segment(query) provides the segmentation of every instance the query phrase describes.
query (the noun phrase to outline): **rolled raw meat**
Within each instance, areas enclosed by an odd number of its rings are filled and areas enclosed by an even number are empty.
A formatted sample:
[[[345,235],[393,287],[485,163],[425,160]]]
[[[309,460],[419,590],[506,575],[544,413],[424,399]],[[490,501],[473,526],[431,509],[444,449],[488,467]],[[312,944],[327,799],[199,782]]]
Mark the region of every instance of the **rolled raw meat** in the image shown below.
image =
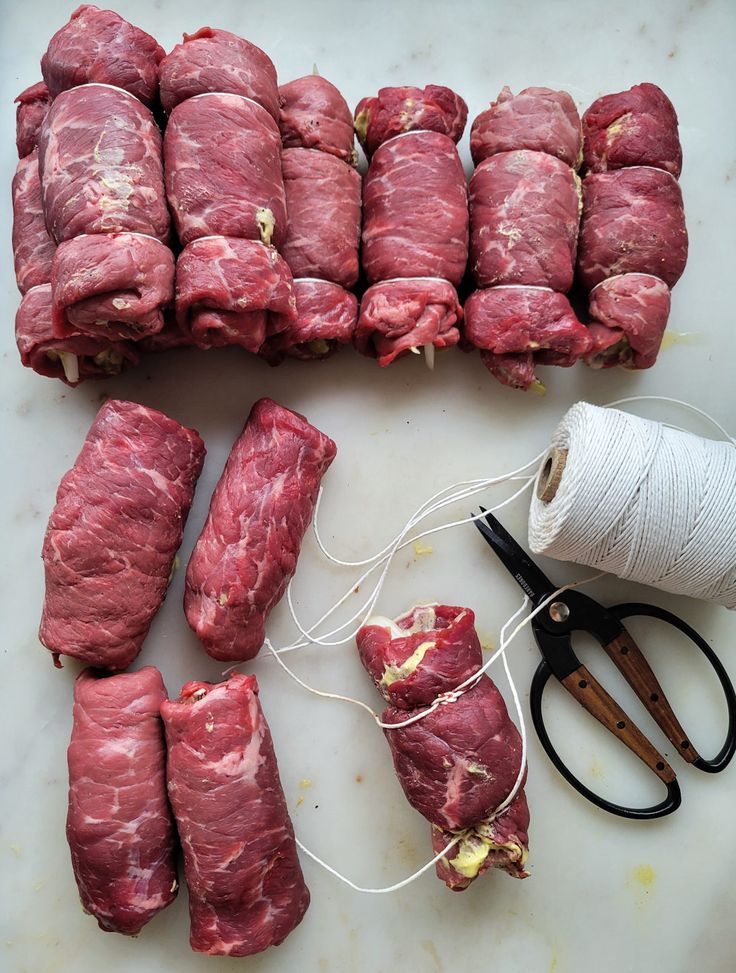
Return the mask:
[[[591,293],[589,307],[592,346],[585,363],[595,368],[605,368],[621,365],[628,368],[643,369],[651,367],[655,362],[667,324],[670,308],[670,290],[664,282],[657,277],[644,274],[631,273],[608,278],[596,286]]]
[[[294,148],[283,151],[282,164],[288,216],[288,233],[281,251],[295,277],[320,277],[350,289],[358,280],[361,209],[361,177],[354,168],[333,155],[304,148]]]
[[[153,335],[145,337],[136,343],[137,350],[146,353],[158,353],[184,347],[192,347],[194,343],[191,335],[178,326],[175,315],[175,311],[173,307],[164,309],[164,326],[162,330]]]
[[[523,149],[546,153],[559,159],[568,166],[577,169],[582,162],[583,140],[581,121],[574,101],[568,93],[543,87],[526,88],[515,95],[506,85],[490,107],[476,117],[471,127],[470,140],[471,155],[475,165],[498,153]]]
[[[405,710],[428,706],[440,695],[452,690],[478,671],[482,662],[482,649],[474,626],[474,613],[466,608],[433,604],[415,606],[394,620],[381,616],[372,616],[357,634],[357,644],[361,662],[383,696],[392,706]]]
[[[160,132],[150,111],[128,92],[102,84],[87,84],[61,93],[56,97],[42,126],[39,142],[39,160],[44,207],[48,229],[59,243],[85,233],[107,233],[127,231],[147,234],[165,242],[168,238],[170,225],[163,180]]]
[[[578,271],[581,282],[589,290],[607,278],[621,274],[636,273],[658,276],[671,288],[679,280],[687,262],[688,242],[681,191],[677,179],[667,172],[653,167],[637,166],[590,174],[583,181],[583,216],[579,238]]]
[[[363,186],[362,266],[370,283],[397,277],[440,277],[457,286],[464,275],[468,252],[468,203],[465,176],[455,145],[448,136],[436,132],[418,131],[396,137],[380,146],[372,158]]]
[[[221,236],[196,239],[180,253],[176,270],[176,314],[180,331],[189,336],[191,342],[202,349],[236,344],[256,354],[267,337],[282,331],[296,318],[296,305],[289,267],[275,249],[255,241]]]
[[[57,659],[60,654],[79,658],[99,668],[122,671],[136,658],[156,612],[163,601],[204,457],[204,445],[199,435],[159,411],[129,402],[108,399],[97,414],[74,466],[62,479],[43,543],[46,588],[39,638]]]
[[[40,129],[50,106],[51,100],[47,85],[42,81],[27,88],[16,97],[15,102],[18,106],[16,110],[16,145],[19,158],[23,158],[31,153],[37,147]]]
[[[354,146],[353,119],[346,101],[335,85],[319,75],[307,75],[279,87],[281,107],[279,124],[284,148],[297,148],[316,149],[333,155],[352,165],[357,161]]]
[[[171,250],[155,238],[135,233],[111,233],[78,236],[59,245],[54,255],[52,266],[52,279],[54,333],[59,338],[80,332],[107,339],[126,339],[137,340],[161,331],[164,325],[164,308],[173,301],[175,262]]]
[[[111,341],[99,336],[91,336],[77,331],[64,338],[56,337],[53,329],[51,284],[42,284],[28,290],[22,300],[15,319],[15,337],[22,364],[32,369],[38,374],[59,379],[73,387],[88,378],[106,378],[119,374],[125,367],[138,363],[139,359],[136,348],[132,342]]]
[[[200,94],[178,104],[171,113],[164,139],[164,157],[167,194],[179,238],[184,246],[199,237],[215,234],[257,240],[280,247],[286,238],[286,203],[281,167],[281,139],[277,124],[262,106],[240,94]]]
[[[166,790],[166,756],[160,708],[167,695],[159,670],[149,666],[136,672],[104,677],[90,669],[84,670],[74,684],[73,730],[67,754],[69,774],[69,805],[66,829],[74,872],[84,910],[94,916],[103,930],[135,936],[158,913],[172,902],[177,895],[176,837]]]
[[[52,261],[56,245],[46,229],[41,190],[37,150],[33,151],[19,160],[12,183],[13,220],[12,241],[16,282],[21,294],[25,294],[32,287],[50,282]]]
[[[437,874],[450,888],[460,890],[491,867],[498,867],[521,879],[527,875],[523,866],[527,856],[529,816],[523,789],[519,789],[506,809],[497,811],[513,792],[521,769],[522,742],[497,688],[485,674],[451,702],[453,691],[476,674],[482,665],[482,654],[471,609],[439,605],[419,605],[392,621],[379,615],[372,618],[358,632],[356,641],[362,663],[390,705],[382,714],[382,722],[400,724],[424,711],[425,715],[406,726],[384,729],[398,777],[409,803],[431,822],[434,851],[438,853],[454,838],[461,839],[437,865]],[[429,712],[426,708],[440,696],[448,694],[446,703]]]
[[[377,358],[380,366],[387,366],[399,356],[424,348],[430,368],[433,363],[433,350],[452,346],[458,343],[460,335],[456,325],[462,320],[463,314],[456,290],[448,281],[436,278],[401,278],[375,284],[366,290],[361,301],[360,313],[354,339],[355,346],[360,353]]]
[[[470,216],[471,220],[470,265],[477,287],[489,287],[500,284],[517,284],[546,286],[565,293],[573,282],[580,211],[580,182],[573,169],[554,156],[541,152],[520,150],[495,154],[477,166],[470,183]]]
[[[278,122],[279,116],[279,93],[276,70],[271,60],[262,50],[243,38],[224,30],[202,27],[191,35],[185,33],[183,43],[177,45],[159,64],[160,101],[167,114],[182,101],[202,93],[214,92],[244,95],[258,103]]]
[[[663,169],[676,177],[680,175],[682,164],[682,151],[679,138],[677,114],[670,100],[658,86],[650,83],[642,83],[622,92],[606,95],[596,100],[583,115],[585,166],[589,171],[598,172],[633,166],[650,166]]]
[[[591,351],[592,344],[590,332],[577,318],[566,296],[547,288],[506,285],[473,292],[465,303],[463,337],[470,345],[481,350],[481,358],[488,369],[503,384],[526,390],[533,387],[541,392],[544,388],[534,372],[534,363],[570,365]],[[549,352],[554,356],[550,361]]]
[[[358,302],[355,296],[337,284],[317,279],[297,278],[292,282],[296,301],[297,318],[284,330],[267,340],[261,351],[262,356],[271,364],[279,364],[286,356],[306,361],[331,357],[341,346],[352,342],[357,322]]]
[[[422,89],[410,86],[381,88],[375,97],[363,98],[356,107],[354,125],[355,131],[367,156],[371,157],[382,144],[400,133],[418,130],[437,132],[449,137],[455,144],[459,141],[465,129],[468,110],[465,101],[448,87],[429,85]]]
[[[321,480],[336,454],[335,443],[301,416],[264,397],[254,405],[243,430],[234,445],[211,500],[208,516],[187,567],[184,607],[188,622],[212,657],[225,661],[244,661],[256,656],[264,641],[266,617],[283,594],[295,570],[302,540],[313,513]]]
[[[68,23],[54,34],[41,61],[42,74],[53,98],[68,89],[91,82],[110,84],[128,91],[147,105],[154,104],[158,88],[158,66],[165,53],[153,37],[128,22],[111,10],[101,10],[91,4],[84,4],[73,12]]]
[[[259,702],[257,678],[236,673],[223,683],[188,682],[177,700],[165,700],[161,707],[168,748],[167,773],[169,795],[176,819],[183,851],[191,920],[190,943],[193,950],[213,955],[248,956],[282,942],[302,920],[311,899],[303,878],[269,728]]]

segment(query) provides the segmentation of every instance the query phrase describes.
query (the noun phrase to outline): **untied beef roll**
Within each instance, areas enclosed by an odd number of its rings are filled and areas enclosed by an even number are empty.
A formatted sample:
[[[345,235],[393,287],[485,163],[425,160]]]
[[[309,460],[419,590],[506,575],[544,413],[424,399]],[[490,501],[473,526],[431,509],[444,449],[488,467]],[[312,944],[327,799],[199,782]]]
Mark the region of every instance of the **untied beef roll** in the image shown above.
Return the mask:
[[[381,88],[377,96],[363,98],[355,108],[354,127],[359,140],[368,158],[372,156],[381,144],[401,133],[418,130],[438,132],[447,136],[457,144],[465,129],[468,109],[463,99],[448,87],[429,85],[422,89],[411,86]]]
[[[32,287],[50,282],[52,259],[57,245],[48,232],[45,222],[37,150],[33,151],[19,160],[12,183],[13,224],[12,231],[12,241],[16,281],[19,290],[23,295]]]
[[[261,349],[261,355],[271,364],[278,364],[286,357],[307,361],[327,358],[337,352],[341,346],[352,343],[357,323],[358,303],[356,296],[337,284],[316,278],[294,278],[293,288],[296,305],[296,319],[288,324],[286,328],[267,340]]]
[[[335,156],[352,165],[356,162],[352,116],[346,101],[336,86],[325,78],[313,74],[296,79],[279,87],[280,109],[279,122],[283,147],[287,149],[296,148],[315,149]]]
[[[46,83],[41,81],[27,88],[16,97],[16,145],[19,158],[23,158],[31,153],[37,146],[40,129],[51,103],[51,98]]]

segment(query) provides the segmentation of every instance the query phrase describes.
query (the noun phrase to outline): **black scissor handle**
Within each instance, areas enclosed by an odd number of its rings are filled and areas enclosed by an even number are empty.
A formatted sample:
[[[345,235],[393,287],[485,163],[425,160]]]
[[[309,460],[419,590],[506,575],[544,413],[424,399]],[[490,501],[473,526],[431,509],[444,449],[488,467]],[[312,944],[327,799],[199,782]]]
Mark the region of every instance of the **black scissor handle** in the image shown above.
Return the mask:
[[[707,773],[719,773],[726,768],[736,752],[736,691],[721,661],[711,647],[699,633],[678,616],[660,607],[644,603],[624,603],[609,608],[608,611],[620,620],[637,616],[647,616],[666,622],[679,630],[695,644],[706,658],[716,674],[725,696],[728,714],[728,724],[726,738],[721,750],[711,760],[699,756],[691,765]]]
[[[614,815],[635,820],[648,820],[667,816],[676,810],[681,804],[681,792],[676,778],[666,783],[667,797],[659,804],[644,808],[632,808],[609,801],[592,791],[575,776],[564,763],[551,742],[544,723],[542,712],[542,701],[544,690],[549,679],[553,674],[547,662],[543,659],[537,668],[532,681],[530,695],[530,706],[532,718],[540,743],[555,767],[573,788],[594,805]]]

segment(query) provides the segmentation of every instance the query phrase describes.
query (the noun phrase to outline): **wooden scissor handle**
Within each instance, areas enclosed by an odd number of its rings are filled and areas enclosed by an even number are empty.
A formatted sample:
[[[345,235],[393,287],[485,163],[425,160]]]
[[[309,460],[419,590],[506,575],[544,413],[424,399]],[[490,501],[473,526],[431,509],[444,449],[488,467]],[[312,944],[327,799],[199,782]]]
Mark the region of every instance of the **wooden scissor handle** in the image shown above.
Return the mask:
[[[666,784],[675,780],[675,772],[665,759],[630,719],[625,712],[590,673],[585,666],[581,665],[561,681],[570,694],[593,716],[605,727],[616,736]]]

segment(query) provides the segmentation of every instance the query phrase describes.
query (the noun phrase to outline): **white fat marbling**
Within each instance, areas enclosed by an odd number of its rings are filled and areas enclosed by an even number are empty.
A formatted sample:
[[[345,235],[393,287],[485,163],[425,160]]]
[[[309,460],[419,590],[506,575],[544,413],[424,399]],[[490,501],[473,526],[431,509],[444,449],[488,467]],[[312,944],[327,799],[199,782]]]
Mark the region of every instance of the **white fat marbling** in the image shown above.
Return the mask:
[[[514,89],[535,84],[567,88],[583,108],[598,95],[647,79],[663,85],[679,111],[685,159],[682,181],[691,240],[691,261],[674,295],[671,331],[693,335],[668,346],[650,374],[546,369],[547,398],[519,394],[496,385],[475,357],[444,352],[430,375],[421,357],[411,356],[385,370],[346,352],[325,363],[293,363],[274,370],[236,350],[160,355],[123,378],[70,390],[19,367],[11,325],[17,302],[10,253],[10,198],[15,94],[40,77],[38,63],[49,37],[76,5],[42,0],[4,5],[2,37],[2,234],[2,474],[2,748],[0,760],[0,969],[9,973],[112,973],[202,970],[212,962],[190,953],[185,892],[134,941],[103,933],[79,907],[64,836],[67,746],[74,662],[57,672],[35,638],[42,596],[41,539],[58,480],[71,463],[105,393],[153,405],[202,431],[209,452],[169,597],[137,663],[159,665],[173,695],[187,678],[216,678],[222,667],[207,658],[188,629],[181,608],[184,569],[227,452],[255,398],[266,393],[303,413],[337,440],[340,452],[325,482],[324,541],[344,558],[361,557],[384,543],[421,500],[446,483],[514,467],[543,447],[563,410],[580,397],[601,403],[623,395],[655,392],[691,400],[733,427],[736,410],[732,281],[736,216],[736,132],[734,115],[736,8],[731,1],[571,2],[347,2],[241,3],[236,0],[116,0],[115,8],[171,48],[181,35],[206,23],[242,33],[270,53],[284,82],[317,68],[343,90],[351,104],[386,84],[445,82],[464,94],[473,118],[507,82]],[[386,973],[390,970],[610,973],[648,969],[680,973],[720,973],[731,968],[736,946],[736,766],[721,777],[706,777],[673,760],[683,785],[683,807],[668,821],[639,825],[612,818],[584,803],[554,772],[532,734],[528,788],[532,811],[530,879],[519,883],[500,873],[482,878],[464,894],[450,894],[431,874],[392,897],[352,893],[308,861],[303,863],[314,901],[302,925],[279,949],[246,961],[214,961],[221,970]],[[404,802],[381,734],[362,710],[307,696],[265,657],[254,662],[296,831],[308,846],[362,885],[390,884],[410,873],[431,856],[429,826]],[[433,554],[419,557],[410,547],[398,560],[378,610],[393,618],[415,601],[443,601],[475,607],[482,641],[497,644],[499,627],[518,602],[518,591],[470,527],[432,538]],[[589,784],[625,800],[658,794],[577,709],[550,687],[559,715],[550,729]],[[683,646],[660,641],[651,653],[686,725],[706,753],[716,750],[720,714],[711,682],[698,683]],[[608,579],[592,591],[606,601],[651,599],[680,612],[713,642],[736,677],[736,619],[723,609],[667,596]],[[349,645],[289,657],[311,683],[380,704]],[[310,536],[294,590],[305,622],[311,620],[354,575],[323,563]],[[538,653],[525,635],[510,654],[512,669],[525,696]],[[279,644],[293,632],[283,604],[274,614],[269,634]],[[510,530],[524,536],[525,506],[518,502],[503,515]],[[597,651],[585,658],[616,692],[619,684]],[[549,563],[554,579],[582,577],[584,570]],[[664,746],[637,704],[631,715]],[[467,133],[460,148],[468,165]]]

